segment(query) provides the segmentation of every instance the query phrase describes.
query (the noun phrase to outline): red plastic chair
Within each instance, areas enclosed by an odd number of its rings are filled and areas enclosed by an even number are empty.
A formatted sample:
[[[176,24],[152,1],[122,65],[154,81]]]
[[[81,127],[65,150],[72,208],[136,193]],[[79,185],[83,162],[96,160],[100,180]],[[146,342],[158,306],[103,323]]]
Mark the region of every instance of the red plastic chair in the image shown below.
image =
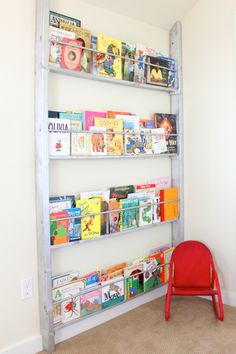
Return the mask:
[[[173,252],[169,267],[169,275],[168,288],[166,296],[165,313],[165,319],[168,320],[170,311],[170,304],[171,296],[181,295],[182,296],[211,296],[214,310],[218,319],[223,321],[224,317],[224,312],[219,282],[212,255],[209,249],[202,242],[196,241],[185,241],[178,245]],[[216,296],[218,296],[218,305],[217,307]]]

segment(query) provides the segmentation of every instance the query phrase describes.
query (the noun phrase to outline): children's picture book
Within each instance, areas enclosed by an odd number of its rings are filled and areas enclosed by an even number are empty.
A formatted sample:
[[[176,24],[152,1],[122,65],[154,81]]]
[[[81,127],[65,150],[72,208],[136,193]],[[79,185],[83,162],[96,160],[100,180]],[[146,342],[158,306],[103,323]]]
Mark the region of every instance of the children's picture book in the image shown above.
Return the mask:
[[[131,59],[135,59],[136,50],[136,46],[137,45],[133,44],[122,42],[122,57],[126,57],[126,59],[122,58],[122,76],[123,80],[132,81],[134,81],[134,66],[135,62]]]
[[[164,258],[164,265],[165,263],[164,272],[164,282],[168,282],[169,278],[169,265],[173,251],[174,251],[174,247],[173,247],[169,249],[168,249],[164,251],[163,250]]]
[[[121,41],[110,37],[99,34],[97,38],[97,49],[101,52],[97,54],[96,61],[98,73],[99,75],[111,77],[120,80],[122,79],[122,64],[120,56],[121,56]],[[102,52],[106,52],[108,54],[102,53]]]
[[[142,135],[141,137],[140,130],[136,130],[124,129],[125,135],[125,154],[129,155],[132,154],[138,155],[139,154],[145,154],[145,148],[143,143],[143,139],[144,135]]]
[[[158,282],[159,284],[163,284],[165,281],[165,273],[164,266],[161,266],[165,264],[165,261],[163,252],[158,251],[158,252],[152,254],[148,256],[149,261],[154,260],[156,261],[156,271],[155,276],[159,277],[158,278]],[[161,267],[159,267],[160,265]]]
[[[121,155],[123,152],[123,135],[121,134],[117,134],[117,132],[123,132],[123,121],[120,119],[101,118],[95,117],[94,123],[95,127],[102,127],[106,129],[107,135],[106,133],[107,154],[110,155]]]
[[[109,215],[109,232],[111,233],[115,233],[120,231],[120,212],[118,211],[114,211],[116,212],[110,212]],[[120,202],[115,199],[110,199],[109,204],[109,211],[116,210],[120,209]]]
[[[101,235],[105,235],[109,233],[109,218],[108,214],[101,214]],[[101,203],[101,212],[107,212],[108,210],[108,202],[104,200],[102,200]]]
[[[179,194],[177,186],[172,188],[169,188],[160,190],[160,199],[161,205],[160,203],[160,208],[161,222],[166,221],[178,218],[179,214],[179,204],[178,200]],[[174,200],[171,202],[169,201]]]
[[[106,113],[106,117],[109,118],[116,118],[117,115],[132,115],[132,114],[131,112],[111,111],[107,111]]]
[[[62,44],[57,42],[58,41],[62,41],[64,37],[65,38],[72,40],[76,39],[75,38],[75,33],[63,30],[59,28],[49,26],[49,36],[50,40],[49,49],[49,63],[50,63],[58,67],[60,67],[61,60],[62,54]]]
[[[73,133],[72,131],[71,136],[71,156],[89,155],[90,153],[90,146],[89,135],[86,133]]]
[[[79,112],[75,113],[64,112],[60,112],[59,114],[59,118],[62,119],[69,119],[71,124],[70,123],[70,127],[72,132],[78,132],[83,130],[83,114]]]
[[[160,212],[160,196],[158,192],[155,197],[153,199],[153,223],[159,223],[161,221]]]
[[[97,53],[96,52],[92,52],[92,56],[91,73],[94,75],[98,75],[97,64],[97,59],[96,61],[97,55]],[[97,36],[92,35],[91,38],[91,48],[97,50]]]
[[[143,263],[142,263],[130,266],[128,266],[124,271],[124,278],[129,277],[125,280],[126,288],[126,299],[129,299],[134,297],[143,292]]]
[[[152,138],[151,134],[150,129],[149,129],[144,128],[140,130],[140,136],[143,149],[145,154],[151,154],[153,153],[152,146]]]
[[[144,288],[144,292],[148,291],[160,285],[160,279],[158,274],[157,263],[157,262],[155,258],[153,259],[149,259],[145,261],[144,261],[143,265],[144,275],[143,273]]]
[[[137,228],[139,224],[138,221],[139,212],[139,208],[137,208],[139,205],[139,200],[135,198],[130,198],[132,199],[121,199],[120,201],[120,205],[122,209],[121,216],[121,224],[122,228],[121,231],[124,231],[128,229]],[[127,209],[127,208],[131,208],[132,209]]]
[[[136,83],[140,83],[142,84],[146,82],[145,73],[145,68],[146,52],[146,48],[145,46],[141,44],[137,44],[136,47],[135,61],[134,74],[134,80]]]
[[[62,318],[61,311],[61,303],[57,303],[59,304],[53,304],[53,324],[56,324],[61,323]]]
[[[62,38],[62,42],[67,43],[62,45],[62,50],[61,61],[60,66],[63,68],[76,71],[80,71],[81,70],[81,66],[82,50],[81,48],[69,45],[72,44],[79,46],[83,46],[83,42],[80,40],[75,40],[66,38]]]
[[[114,279],[103,282],[102,283],[102,308],[104,309],[115,305],[123,301],[124,301],[125,297],[124,285],[124,281],[123,277],[119,277],[114,283]]]
[[[81,218],[79,217],[78,218],[68,219],[69,223],[69,242],[77,241],[81,239]],[[64,210],[68,212],[68,216],[71,217],[82,216],[81,215],[81,209],[79,208],[71,208],[66,210]]]
[[[58,28],[62,28],[61,26],[66,23],[66,24],[70,24],[79,27],[81,26],[81,21],[78,19],[73,18],[56,12],[50,11],[49,14],[49,26],[52,26]]]
[[[70,154],[70,121],[66,119],[65,119],[48,118],[48,150],[49,156],[69,156]]]
[[[116,265],[106,269],[105,272],[106,276],[105,280],[114,279],[112,278],[116,277],[120,276],[124,274],[124,269],[127,265],[127,263],[125,262],[121,262],[123,263],[120,263]],[[119,275],[118,274],[117,276],[118,272],[120,272]]]
[[[167,150],[166,153],[177,153],[177,135],[176,137],[177,132],[176,115],[174,114],[169,114],[155,113],[154,116],[154,120],[155,128],[164,128],[166,142],[167,146]],[[170,135],[173,134],[175,135]]]
[[[152,146],[153,150],[153,154],[157,154],[166,153],[167,151],[167,146],[164,128],[159,128],[155,129],[151,129]]]
[[[75,296],[79,295],[81,291],[85,288],[85,283],[83,279],[79,279],[79,280],[66,284],[62,286],[56,287],[52,289],[52,298],[53,302],[60,301],[69,297]]]
[[[107,139],[106,128],[104,127],[98,127],[90,126],[89,129],[90,135],[89,133],[90,149],[90,154],[93,155],[107,155]]]
[[[131,115],[115,114],[115,118],[117,119],[121,119],[123,122],[123,129],[128,129],[139,130],[139,121],[140,121],[139,117],[135,115]]]
[[[135,187],[135,192],[139,193],[140,192],[145,192],[146,194],[147,195],[152,198],[155,196],[155,190],[156,186],[155,183],[147,183],[149,184],[145,184],[137,185]]]
[[[150,198],[146,200],[140,200],[139,203],[140,208],[139,211],[139,225],[140,227],[145,226],[152,224],[153,214],[153,199],[150,199]]]
[[[89,131],[89,127],[95,125],[94,122],[94,118],[97,117],[104,118],[106,117],[106,113],[104,112],[89,111],[85,111],[84,114],[84,130]]]
[[[130,193],[134,193],[135,188],[134,185],[124,185],[126,186],[122,186],[110,187],[110,197],[111,199],[115,198],[118,202],[121,199],[126,199]]]
[[[69,241],[69,223],[68,219],[62,220],[54,221],[54,219],[67,218],[69,213],[64,211],[50,214],[50,237],[51,245],[56,245],[66,243]]]
[[[99,215],[92,215],[95,213],[99,213],[101,210],[101,202],[100,198],[95,198],[93,199],[76,200],[76,206],[77,208],[81,208],[81,214],[83,217],[81,221],[81,238],[84,239],[88,239],[98,237],[101,235],[101,216]],[[92,214],[88,216],[85,216],[89,214]]]
[[[88,199],[97,198],[101,198],[101,200],[105,200],[105,201],[109,202],[110,192],[110,190],[100,190],[98,191],[92,191],[80,192],[80,199]]]
[[[154,121],[152,120],[147,119],[145,123],[145,127],[148,129],[154,129]]]
[[[147,63],[151,64],[147,66],[147,83],[150,84],[168,87],[174,88],[175,86],[175,62],[174,60],[170,58],[166,58],[162,56],[157,57],[147,56]]]
[[[92,287],[97,286],[99,282],[100,273],[99,271],[95,271],[93,272],[92,272],[84,276],[83,275],[83,279],[85,283],[85,288],[89,288]]]
[[[75,196],[73,195],[67,195],[63,196],[59,196],[51,197],[49,199],[49,214],[54,213],[62,211],[65,209],[74,208],[75,206]]]
[[[65,273],[58,275],[52,277],[52,288],[54,288],[65,285],[72,282],[77,281],[79,278],[79,273],[76,271],[70,271],[72,272]]]
[[[81,294],[80,300],[81,302],[81,315],[84,316],[88,315],[100,310],[102,307],[102,293],[101,289],[98,289],[84,294]]]
[[[65,323],[78,318],[81,316],[80,307],[80,296],[74,296],[69,299],[66,300],[61,303],[61,307],[62,323]]]

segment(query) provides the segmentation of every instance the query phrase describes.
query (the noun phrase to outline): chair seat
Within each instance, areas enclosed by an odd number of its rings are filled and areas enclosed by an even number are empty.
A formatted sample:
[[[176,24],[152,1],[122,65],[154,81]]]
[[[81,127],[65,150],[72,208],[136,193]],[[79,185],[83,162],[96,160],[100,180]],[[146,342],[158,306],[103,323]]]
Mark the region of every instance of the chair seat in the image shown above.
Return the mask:
[[[211,288],[198,288],[194,287],[190,288],[183,288],[185,287],[179,288],[179,287],[177,288],[173,286],[172,289],[172,295],[179,295],[188,296],[192,296],[196,295],[196,296],[200,295],[207,296],[207,295],[209,296],[216,295],[217,293],[217,291]]]

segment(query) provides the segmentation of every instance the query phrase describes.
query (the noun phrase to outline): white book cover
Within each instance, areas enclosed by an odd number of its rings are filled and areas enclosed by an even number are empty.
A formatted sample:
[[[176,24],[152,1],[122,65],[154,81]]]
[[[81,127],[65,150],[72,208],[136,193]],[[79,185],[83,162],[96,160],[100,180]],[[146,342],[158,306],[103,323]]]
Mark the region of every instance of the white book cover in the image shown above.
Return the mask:
[[[139,123],[140,119],[139,116],[133,115],[125,115],[115,114],[115,119],[121,119],[123,122],[123,129],[139,130]]]
[[[52,286],[53,288],[66,285],[67,284],[73,281],[78,280],[79,277],[79,273],[76,271],[72,271],[67,273],[66,273],[58,275],[59,276],[54,276],[52,279]]]
[[[80,199],[88,199],[101,197],[103,201],[104,199],[105,201],[109,202],[110,192],[110,190],[105,190],[103,191],[95,191],[81,192],[80,195]]]
[[[73,296],[75,297],[71,297],[71,299],[66,300],[61,303],[62,323],[68,322],[75,319],[80,317],[81,316],[80,303],[80,296]]]
[[[153,154],[152,145],[152,139],[151,130],[149,129],[144,128],[140,130],[140,136],[144,151],[147,154]]]
[[[152,142],[153,154],[159,154],[164,153],[167,151],[167,147],[164,128],[158,128],[154,129],[151,129],[152,138]]]
[[[65,209],[70,209],[71,207],[71,200],[63,200],[65,201],[60,201],[50,202],[49,205],[49,212],[50,214],[60,212],[64,210]]]
[[[63,38],[64,36],[64,38],[75,39],[75,32],[68,31],[58,28],[51,26],[49,26],[49,38],[51,38],[55,39],[57,37]]]
[[[107,155],[107,139],[106,128],[104,127],[91,126],[90,125],[89,130],[91,133],[89,134],[90,150],[91,155]]]
[[[136,192],[132,193],[129,193],[128,195],[128,199],[131,198],[144,198],[148,196],[146,192]]]
[[[153,198],[153,223],[159,223],[161,221],[160,216],[160,196],[155,196],[157,197]]]
[[[49,50],[49,62],[55,66],[60,67],[61,58],[62,52],[62,44],[58,43],[54,41],[50,41]],[[75,39],[75,33],[50,26],[49,27],[49,38],[53,40],[62,40],[63,38],[74,39]]]
[[[63,286],[61,286],[52,289],[52,298],[54,302],[62,300],[71,296],[76,296],[85,288],[85,284],[83,280],[77,280],[79,281],[72,282]]]
[[[66,119],[48,118],[48,150],[49,156],[70,156],[70,121]]]
[[[153,201],[150,197],[150,199],[143,201],[144,200],[139,201],[139,207],[140,205],[139,212],[139,227],[146,226],[152,224],[153,218]]]
[[[71,136],[71,156],[78,156],[89,155],[90,151],[89,146],[89,137],[87,133],[73,133],[72,131]]]

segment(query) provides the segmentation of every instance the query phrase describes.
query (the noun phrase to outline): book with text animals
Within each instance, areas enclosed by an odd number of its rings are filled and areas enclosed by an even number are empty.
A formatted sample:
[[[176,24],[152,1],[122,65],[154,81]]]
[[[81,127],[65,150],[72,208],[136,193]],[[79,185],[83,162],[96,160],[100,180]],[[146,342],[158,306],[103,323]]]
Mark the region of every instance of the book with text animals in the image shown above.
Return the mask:
[[[168,249],[164,251],[163,250],[164,258],[164,265],[165,263],[164,272],[164,282],[168,282],[169,278],[169,265],[173,251],[174,251],[174,247]]]
[[[146,51],[146,46],[145,46],[141,44],[137,44],[136,47],[135,59],[134,72],[134,80],[136,83],[140,83],[142,84],[146,82],[145,73],[145,69]]]
[[[135,189],[134,185],[123,185],[125,186],[120,186],[110,187],[110,197],[111,199],[115,198],[118,202],[121,199],[126,199],[130,193],[134,193],[134,189]]]
[[[72,131],[71,136],[71,156],[78,156],[89,155],[90,151],[90,144],[89,135],[86,133],[73,133]]]
[[[126,129],[130,129],[139,130],[139,122],[140,120],[138,116],[134,115],[114,114],[116,119],[121,119],[123,122],[123,128]]]
[[[84,114],[83,118],[84,120],[84,130],[89,131],[89,127],[92,126],[94,126],[94,118],[97,117],[104,118],[106,117],[106,113],[105,112],[89,111],[85,111]]]
[[[83,216],[81,220],[81,238],[84,239],[88,239],[98,237],[101,235],[101,216],[99,215],[93,215],[96,213],[100,213],[101,209],[101,201],[98,197],[93,199],[76,200],[76,206],[77,208],[81,208],[81,215]]]
[[[178,218],[179,214],[179,204],[178,200],[179,194],[177,186],[172,188],[169,188],[160,190],[160,202],[163,204],[160,204],[160,208],[161,222],[166,221]]]
[[[152,143],[153,154],[159,154],[167,152],[167,146],[164,128],[157,128],[155,129],[151,129],[151,133]]]
[[[177,115],[173,114],[154,113],[154,122],[155,128],[163,128],[164,130],[167,147],[167,151],[164,153],[177,153]]]
[[[157,266],[157,262],[155,258],[153,259],[149,259],[145,261],[144,260],[143,266],[144,272],[143,276],[144,284],[144,292],[148,291],[154,288],[155,287],[160,285],[160,278],[158,272]]]
[[[126,290],[126,299],[129,299],[134,297],[143,292],[143,263],[139,263],[139,264],[132,265],[125,268],[124,273],[125,280]]]
[[[156,260],[157,266],[156,271],[157,269],[157,275],[159,279],[159,284],[163,284],[165,281],[165,272],[164,267],[165,261],[163,252],[158,251],[158,252],[152,254],[148,256],[148,259],[151,260]],[[161,267],[158,267],[159,266]]]
[[[101,310],[102,306],[102,291],[101,289],[97,289],[84,294],[81,294],[80,300],[81,306],[81,315],[84,316],[91,314],[97,311]]]
[[[48,152],[49,156],[69,156],[70,154],[70,121],[66,119],[62,119],[50,118],[48,120]]]
[[[66,15],[51,11],[49,11],[49,25],[54,27],[57,28],[62,28],[63,24],[65,23],[73,25],[79,27],[81,26],[81,21],[78,19],[73,18]]]
[[[135,59],[136,49],[136,45],[134,44],[122,42],[122,57],[126,57],[127,58],[122,58],[122,76],[123,80],[132,81],[134,81],[134,70],[135,62],[131,59]]]
[[[80,71],[81,69],[82,49],[79,47],[75,47],[74,45],[80,46],[84,45],[83,44],[82,40],[71,39],[67,38],[62,38],[62,40],[65,44],[62,45],[62,49],[60,67],[66,69],[76,71]],[[73,44],[73,46],[69,45]]]
[[[117,132],[123,132],[123,121],[120,119],[101,118],[95,117],[94,123],[95,127],[102,127],[106,129],[107,135],[106,133],[107,154],[110,155],[121,155],[123,152],[123,135],[121,134],[117,134]]]
[[[124,231],[128,229],[137,228],[139,225],[138,221],[139,211],[139,207],[138,209],[139,204],[139,200],[136,198],[132,198],[128,199],[121,199],[120,202],[120,208],[122,208],[121,217],[121,231]]]
[[[113,306],[123,301],[124,301],[125,297],[124,285],[124,281],[123,277],[119,277],[119,278],[106,281],[102,282],[102,308],[105,309],[109,307]],[[116,281],[114,283],[114,280],[118,280]]]
[[[119,232],[121,228],[120,225],[120,211],[109,212],[109,231],[110,233],[114,233]],[[110,199],[108,209],[110,210],[108,211],[116,210],[120,209],[120,202],[115,199]]]
[[[120,56],[121,56],[121,42],[119,39],[115,39],[101,34],[99,34],[97,38],[97,47],[98,51],[102,51],[97,53],[96,60],[96,64],[99,75],[104,76],[111,77],[115,79],[122,80],[122,64]]]
[[[106,117],[109,118],[116,118],[116,115],[132,115],[132,113],[130,112],[114,111],[107,111],[106,113]]]
[[[69,223],[68,219],[62,220],[55,220],[54,222],[54,219],[67,218],[69,213],[64,211],[50,214],[50,239],[51,245],[56,245],[65,243],[69,242]]]
[[[107,139],[106,128],[102,127],[98,127],[90,126],[89,129],[90,153],[92,155],[107,155]]]
[[[139,227],[151,225],[152,224],[153,214],[153,199],[149,198],[150,199],[143,200],[139,200],[139,207],[140,205],[139,212]]]
[[[75,208],[75,196],[73,195],[67,195],[65,196],[61,196],[49,197],[49,214],[54,213],[62,211],[65,209]]]
[[[78,218],[68,219],[69,223],[69,242],[81,240],[81,218],[79,217]],[[68,212],[68,216],[71,217],[82,216],[81,215],[81,209],[79,208],[71,208],[66,210],[64,210]]]
[[[49,36],[50,40],[49,51],[49,63],[54,65],[55,66],[60,67],[61,60],[62,56],[62,44],[57,42],[58,41],[62,41],[63,37],[72,40],[76,39],[75,38],[75,33],[63,30],[59,28],[49,26]]]

